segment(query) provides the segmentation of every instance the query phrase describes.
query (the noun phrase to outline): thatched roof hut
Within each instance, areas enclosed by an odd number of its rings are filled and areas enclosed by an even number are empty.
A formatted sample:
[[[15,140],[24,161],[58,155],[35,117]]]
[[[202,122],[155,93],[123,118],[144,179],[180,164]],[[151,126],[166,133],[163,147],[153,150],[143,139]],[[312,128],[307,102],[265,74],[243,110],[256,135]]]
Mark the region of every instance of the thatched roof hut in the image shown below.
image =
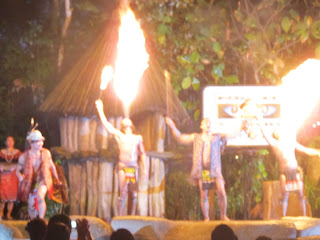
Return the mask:
[[[112,18],[105,29],[101,34],[73,67],[62,79],[40,107],[40,111],[76,116],[85,116],[89,117],[96,115],[95,102],[99,95],[99,91],[101,72],[105,65],[113,65],[116,53],[118,38],[119,18],[116,9]],[[179,99],[175,94],[170,84],[167,89],[166,82],[163,70],[159,64],[151,54],[149,62],[149,67],[145,72],[141,80],[139,92],[130,109],[130,116],[136,115],[143,112],[154,112],[166,114],[169,109],[169,115],[177,121],[182,122],[189,118]],[[111,82],[106,90],[102,99],[103,100],[107,117],[115,117],[124,115],[122,105],[114,92],[112,82]]]

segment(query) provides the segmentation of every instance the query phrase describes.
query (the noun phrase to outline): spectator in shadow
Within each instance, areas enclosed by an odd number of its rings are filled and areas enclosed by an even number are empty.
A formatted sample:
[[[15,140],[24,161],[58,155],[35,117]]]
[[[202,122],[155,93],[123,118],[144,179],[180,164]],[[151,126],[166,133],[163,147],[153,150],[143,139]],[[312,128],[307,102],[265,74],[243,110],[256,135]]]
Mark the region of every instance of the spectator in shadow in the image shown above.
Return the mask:
[[[273,240],[271,238],[264,236],[260,236],[255,239],[257,240]]]
[[[118,230],[113,232],[110,237],[110,240],[134,240],[134,238],[132,234],[126,229],[118,229]]]
[[[220,224],[212,231],[211,236],[211,240],[238,240],[237,236],[236,236],[231,228],[225,224]]]
[[[93,240],[93,239],[89,230],[90,225],[87,219],[83,218],[84,219],[77,219],[76,221],[77,225],[76,230],[77,230],[78,236],[77,240]]]
[[[68,227],[70,232],[71,232],[72,228],[71,227],[71,221],[70,217],[64,214],[59,214],[55,215],[49,219],[48,226],[54,223],[63,223]]]
[[[30,237],[30,240],[44,240],[46,232],[47,226],[46,222],[42,219],[38,218],[35,218],[27,223],[27,225],[25,229],[28,233]]]
[[[69,227],[65,224],[61,222],[57,222],[49,224],[48,224],[46,237],[45,240],[70,240],[70,235],[71,233]]]

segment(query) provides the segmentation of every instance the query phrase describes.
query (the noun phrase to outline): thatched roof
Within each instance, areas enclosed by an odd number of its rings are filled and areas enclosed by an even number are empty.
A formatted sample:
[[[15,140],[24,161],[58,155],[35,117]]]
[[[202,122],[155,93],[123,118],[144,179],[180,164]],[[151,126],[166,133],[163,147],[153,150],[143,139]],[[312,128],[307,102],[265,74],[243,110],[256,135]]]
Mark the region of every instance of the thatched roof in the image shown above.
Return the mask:
[[[56,87],[49,95],[40,107],[40,111],[49,112],[67,115],[82,116],[91,116],[96,115],[95,102],[99,95],[99,91],[101,72],[105,65],[111,65],[114,63],[116,48],[118,40],[118,35],[119,19],[112,19],[109,23],[107,27],[67,74],[63,77]],[[138,114],[146,111],[157,112],[166,114],[167,104],[166,96],[167,92],[166,83],[162,68],[156,60],[151,57],[149,61],[149,67],[145,72],[141,80],[139,92],[130,109],[130,116]],[[113,90],[112,81],[103,95],[103,100],[107,117],[114,117],[124,115],[122,105],[116,96]],[[170,84],[168,90],[169,116],[181,122],[189,118],[179,99],[175,94]]]

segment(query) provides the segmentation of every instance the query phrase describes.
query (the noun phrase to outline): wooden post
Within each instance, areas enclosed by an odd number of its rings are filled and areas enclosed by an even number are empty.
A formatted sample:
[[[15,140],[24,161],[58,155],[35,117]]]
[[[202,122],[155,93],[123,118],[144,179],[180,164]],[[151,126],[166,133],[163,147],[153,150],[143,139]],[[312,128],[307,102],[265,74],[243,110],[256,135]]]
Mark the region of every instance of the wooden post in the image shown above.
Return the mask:
[[[88,160],[86,161],[87,173],[87,196],[88,200],[87,207],[87,215],[90,216],[96,216],[97,212],[98,196],[98,191],[97,186],[98,186],[97,182],[98,178],[98,161],[99,160],[96,159],[92,160]]]
[[[73,135],[73,141],[74,151],[79,151],[79,141],[78,143],[79,135],[79,119],[77,116],[74,120],[74,124],[73,131],[71,134]]]
[[[96,137],[97,148],[100,150],[102,149],[106,150],[108,147],[108,133],[107,131],[101,122],[101,120],[98,124],[97,128]]]
[[[93,152],[97,152],[96,141],[96,133],[97,125],[97,121],[93,120],[90,120],[89,123],[90,130],[89,135],[89,148],[88,150]]]
[[[264,181],[263,184],[263,218],[264,220],[271,219],[280,219],[282,216],[281,193],[280,181]],[[289,196],[287,214],[287,216],[301,216],[302,214],[301,210],[299,207],[299,202],[297,197],[295,193],[291,192]],[[306,201],[307,216],[312,216],[310,204]]]
[[[68,141],[67,139],[68,147],[68,151],[73,152],[75,151],[74,140],[73,138],[74,134],[73,135],[74,131],[74,120],[75,118],[71,116],[70,115],[67,119],[67,135]]]
[[[106,221],[111,221],[111,214],[112,200],[113,178],[113,163],[100,160],[99,165],[98,196],[98,217],[101,218]]]
[[[82,151],[89,151],[90,135],[90,126],[89,119],[87,118],[82,117],[81,119],[80,117],[79,128],[79,150]]]
[[[67,135],[67,119],[64,117],[60,117],[62,118],[59,118],[60,137],[60,142],[62,147],[66,149],[68,152],[69,148],[68,150]]]
[[[79,181],[81,181],[81,174],[82,168],[81,164],[77,163],[72,163],[69,159],[68,165],[69,177],[70,197],[70,214],[73,215],[79,215],[80,213],[80,208],[81,184],[79,184]]]
[[[78,177],[77,184],[81,183],[80,184],[80,215],[86,215],[86,211],[87,207],[86,208],[87,202],[87,175],[86,162],[82,163],[81,164],[81,171],[80,180]]]
[[[137,207],[137,214],[140,216],[148,216],[148,195],[149,177],[150,158],[146,157],[145,167],[147,170],[147,177],[146,175],[144,179],[141,173],[143,170],[141,166],[141,163],[139,163],[139,178],[138,183],[139,187],[138,188]]]

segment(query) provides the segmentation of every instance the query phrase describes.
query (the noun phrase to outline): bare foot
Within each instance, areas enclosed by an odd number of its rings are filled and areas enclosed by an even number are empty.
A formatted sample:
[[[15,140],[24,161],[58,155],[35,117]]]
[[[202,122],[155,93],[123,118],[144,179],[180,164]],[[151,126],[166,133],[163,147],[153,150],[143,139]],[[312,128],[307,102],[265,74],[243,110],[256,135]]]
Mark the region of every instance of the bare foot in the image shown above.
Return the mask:
[[[7,215],[7,220],[13,220],[13,217],[11,215]]]
[[[222,216],[221,215],[220,220],[226,221],[230,221],[230,219],[226,216]]]
[[[209,222],[211,220],[208,218],[204,218],[204,222]]]

